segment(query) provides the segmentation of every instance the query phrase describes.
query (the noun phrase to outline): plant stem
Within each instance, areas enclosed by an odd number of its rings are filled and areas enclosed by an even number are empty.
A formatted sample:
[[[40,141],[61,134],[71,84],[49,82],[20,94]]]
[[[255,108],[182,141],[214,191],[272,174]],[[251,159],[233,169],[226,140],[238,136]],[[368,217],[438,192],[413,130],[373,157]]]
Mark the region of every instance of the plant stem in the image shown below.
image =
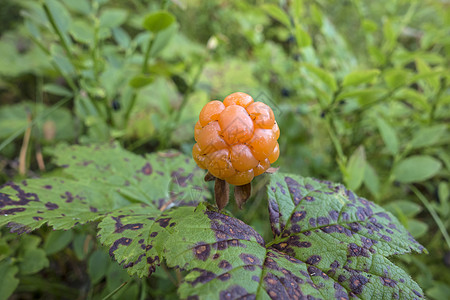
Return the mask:
[[[430,213],[442,234],[446,242],[449,249],[450,249],[450,238],[447,231],[445,226],[442,221],[437,214],[434,208],[428,200],[414,185],[410,185],[409,187],[413,192],[419,199],[427,209]]]
[[[123,283],[117,288],[109,294],[102,299],[105,300],[109,299],[113,296],[128,283],[127,281]]]
[[[52,14],[51,14],[50,10],[46,4],[44,2],[43,7],[43,8],[48,19],[51,25],[55,32],[58,36],[60,40],[63,47],[67,53],[67,54],[72,62],[74,62],[75,61],[72,53],[69,48],[65,39],[62,33],[56,24]]]
[[[430,124],[434,121],[437,108],[442,94],[446,86],[446,78],[444,78],[441,82],[439,89],[436,93],[433,100],[434,100],[432,104],[431,111],[430,109],[429,122]]]
[[[135,91],[134,90],[131,98],[130,103],[131,104],[129,104],[125,113],[124,120],[125,118],[125,126],[128,126],[128,123],[129,119],[132,109],[134,106],[136,102],[137,98],[137,92]]]
[[[140,300],[145,300],[146,298],[146,294],[147,294],[146,290],[147,286],[147,283],[145,279],[141,279],[143,280],[140,280],[141,287],[141,291]]]
[[[141,70],[143,74],[147,74],[148,72],[148,61],[150,57],[151,48],[152,48],[155,38],[156,37],[152,36],[149,41],[145,54],[144,59],[142,64],[142,68]]]
[[[325,123],[326,123],[327,130],[329,134],[336,151],[340,162],[345,164],[347,159],[343,152],[342,147],[342,146],[339,141],[333,127],[332,121],[332,117],[330,116],[325,117],[327,118]]]
[[[52,66],[57,70],[58,70],[61,75],[63,76],[67,83],[74,93],[78,92],[77,91],[77,88],[73,80],[63,72],[62,71],[54,61],[51,61]],[[28,36],[43,52],[49,56],[51,56],[51,54],[49,50],[45,48],[43,44],[31,35],[28,35]]]
[[[19,158],[19,174],[21,175],[25,175],[26,173],[26,156],[31,136],[31,131],[32,125],[31,127],[32,121],[31,114],[32,113],[28,112],[27,120],[28,126],[25,132]]]

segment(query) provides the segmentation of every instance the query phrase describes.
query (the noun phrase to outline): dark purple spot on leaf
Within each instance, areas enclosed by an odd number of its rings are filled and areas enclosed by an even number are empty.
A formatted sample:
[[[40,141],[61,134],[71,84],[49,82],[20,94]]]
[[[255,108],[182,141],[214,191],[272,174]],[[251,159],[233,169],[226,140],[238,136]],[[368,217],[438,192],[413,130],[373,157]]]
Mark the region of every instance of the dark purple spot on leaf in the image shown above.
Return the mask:
[[[297,233],[301,232],[301,226],[297,224],[295,224],[291,226],[291,230],[289,230],[293,233]]]
[[[160,261],[159,256],[154,256],[156,257],[147,257],[147,263],[149,264],[153,264],[151,265],[155,264],[159,265],[160,263]]]
[[[173,171],[171,174],[171,176],[174,182],[178,185],[182,187],[186,187],[188,182],[192,181],[193,177],[193,175],[192,173],[187,175],[188,176],[182,176],[182,174],[184,171],[184,170],[180,168],[178,171]]]
[[[228,273],[225,273],[223,274],[219,276],[218,275],[218,279],[222,281],[226,281],[230,279],[231,277],[232,276]]]
[[[247,265],[260,265],[260,260],[256,256],[249,254],[245,253],[241,253],[239,256],[243,262]]]
[[[196,258],[202,260],[202,261],[206,261],[208,258],[210,254],[210,245],[206,244],[202,244],[193,248],[193,251]]]
[[[125,237],[122,237],[114,242],[112,246],[110,247],[109,251],[109,255],[114,258],[114,251],[116,251],[120,245],[122,245],[127,246],[131,244],[132,241],[133,240]]]
[[[192,269],[195,271],[201,272],[200,273],[196,279],[192,281],[188,281],[188,283],[195,287],[198,283],[202,283],[203,284],[208,282],[216,278],[216,275],[212,272],[209,271],[196,268]]]
[[[154,222],[159,223],[160,226],[164,228],[166,228],[168,226],[171,219],[172,218],[162,218],[157,220]]]
[[[143,228],[143,224],[141,223],[129,224],[125,224],[125,225],[121,222],[121,218],[125,216],[119,216],[117,217],[110,217],[116,222],[115,225],[115,233],[121,233],[125,231],[126,230],[138,230]]]
[[[218,267],[219,265],[219,268],[225,269],[227,270],[232,268],[232,265],[228,262],[229,261],[223,260],[219,263]]]
[[[268,273],[263,279],[266,286],[266,291],[271,299],[290,299],[290,298],[286,289],[282,282],[281,283],[279,278],[275,277],[275,275],[271,273]]]
[[[361,294],[365,284],[369,281],[368,278],[365,277],[361,275],[354,275],[350,277],[349,282],[350,288],[353,293],[357,295],[360,294]]]
[[[394,287],[398,284],[397,283],[395,280],[387,278],[381,277],[380,278],[380,279],[384,286]]]
[[[45,205],[48,210],[52,210],[60,208],[59,207],[57,204],[49,202],[48,201]]]
[[[64,194],[60,196],[63,200],[64,198],[66,203],[70,203],[73,202],[74,198],[71,192],[66,191],[65,194]]]
[[[248,300],[252,300],[256,298],[254,294],[249,294],[246,290],[246,289],[241,286],[237,285],[232,285],[234,286],[231,286],[226,290],[220,292],[219,297],[220,300],[232,300],[237,299]]]
[[[3,216],[11,215],[15,215],[15,213],[24,211],[27,209],[23,207],[18,207],[20,208],[15,208],[4,210],[0,210],[0,215],[5,215]]]
[[[281,193],[284,195],[286,194],[286,192],[283,186],[284,185],[282,185],[278,182],[276,183],[278,187],[279,188]]]
[[[260,245],[264,246],[264,241],[260,235],[251,227],[246,224],[240,220],[233,218],[227,216],[220,213],[210,211],[206,211],[205,213],[211,221],[211,229],[215,231],[216,239],[219,242],[232,239],[246,240],[250,241],[253,237]],[[238,240],[234,245],[239,246]]]
[[[280,269],[277,263],[272,258],[268,257],[267,257],[264,262],[264,267],[275,270],[279,270]]]
[[[316,199],[315,198],[311,196],[307,196],[303,199],[306,199],[304,200],[308,202],[312,202]]]
[[[335,210],[333,210],[329,212],[329,215],[333,221],[337,221],[338,220],[339,212]]]
[[[317,255],[313,255],[309,257],[306,261],[306,263],[311,264],[309,265],[314,265],[318,264],[321,260],[321,256]]]
[[[360,256],[369,257],[369,254],[367,253],[367,249],[363,248],[359,246],[354,243],[350,243],[348,247],[348,252],[349,252],[348,256],[351,257]]]
[[[389,242],[393,239],[392,238],[388,236],[384,235],[382,235],[381,238],[386,241]]]
[[[142,168],[141,170],[144,175],[151,175],[152,173],[152,165],[151,167],[150,163],[146,163]]]
[[[291,222],[296,223],[302,220],[306,217],[306,213],[308,212],[304,211],[296,211],[292,214],[291,221]]]
[[[325,217],[318,217],[317,219],[317,223],[319,226],[328,225],[329,223],[329,219]]]

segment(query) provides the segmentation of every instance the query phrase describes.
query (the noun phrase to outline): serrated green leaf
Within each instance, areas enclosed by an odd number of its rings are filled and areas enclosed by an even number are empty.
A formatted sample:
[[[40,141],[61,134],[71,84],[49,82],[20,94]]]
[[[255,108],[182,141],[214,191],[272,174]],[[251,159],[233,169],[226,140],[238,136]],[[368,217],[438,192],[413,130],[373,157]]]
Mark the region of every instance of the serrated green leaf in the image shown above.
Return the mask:
[[[414,134],[412,139],[410,143],[412,148],[419,148],[431,146],[439,142],[447,131],[447,124],[441,124],[429,127],[421,128],[416,132]]]
[[[359,146],[350,157],[346,167],[346,173],[344,177],[346,184],[350,189],[355,190],[359,188],[362,183],[364,179],[366,164],[366,159],[365,150],[363,146]]]
[[[166,29],[176,21],[176,18],[170,13],[166,11],[158,11],[148,15],[144,18],[143,25],[144,28],[154,33],[157,33],[161,31]]]
[[[264,4],[262,5],[261,6],[262,10],[272,17],[273,18],[281,23],[288,28],[292,27],[290,21],[289,17],[285,11],[281,9],[278,5],[272,4]]]
[[[269,210],[275,241],[269,244],[274,248],[307,263],[309,276],[314,276],[314,284],[325,283],[331,278],[338,285],[342,287],[343,296],[351,292],[362,298],[380,297],[405,299],[423,297],[420,287],[400,268],[391,263],[386,257],[395,254],[407,253],[413,251],[421,252],[425,249],[417,243],[395,217],[377,205],[358,196],[341,185],[325,181],[286,174],[277,173],[272,175],[268,189]],[[328,296],[326,288],[322,297],[333,298],[335,290],[331,289]]]
[[[203,173],[195,164],[192,159],[175,152],[163,153],[155,153],[144,158],[124,150],[116,144],[86,146],[58,147],[54,152],[57,164],[64,167],[64,174],[70,178],[54,178],[32,179],[24,181],[20,184],[8,183],[0,187],[0,226],[8,225],[12,231],[22,233],[38,228],[47,223],[55,229],[69,229],[76,225],[101,219],[115,209],[135,203],[159,208],[170,205],[184,205],[197,202],[210,195],[202,181]]]
[[[199,207],[189,212],[186,208],[174,208],[170,213],[183,209],[175,220],[171,218],[175,225],[165,237],[162,252],[169,266],[181,268],[190,271],[179,288],[180,298],[217,299],[224,298],[288,299],[312,297],[324,299],[339,297],[347,299],[352,295],[369,299],[375,295],[382,298],[423,298],[421,289],[403,270],[390,262],[386,257],[390,255],[424,250],[392,215],[373,203],[357,196],[339,184],[287,174],[277,173],[272,175],[268,189],[270,219],[275,239],[266,246],[261,236],[245,223],[229,216]],[[140,237],[146,238],[148,233]]]
[[[380,74],[380,70],[376,69],[373,69],[369,70],[360,70],[354,71],[347,75],[345,77],[342,84],[344,87],[351,86],[356,86],[363,83],[367,83],[372,81],[373,80]]]
[[[10,261],[11,260],[2,260],[4,261],[0,261],[0,278],[2,279],[0,282],[0,300],[7,300],[12,294],[18,285],[20,281],[14,276],[18,273],[18,269],[15,265],[14,267]]]
[[[103,244],[109,247],[109,253],[116,261],[120,262],[127,271],[131,274],[136,274],[139,276],[147,276],[155,271],[156,266],[160,264],[165,254],[168,235],[174,232],[175,228],[180,221],[188,217],[193,211],[195,207],[177,207],[167,211],[161,210],[154,206],[137,206],[117,210],[104,219],[99,225],[100,230],[99,234],[100,240]],[[183,236],[177,235],[178,239]]]
[[[381,118],[377,118],[376,120],[378,128],[380,132],[380,134],[390,154],[395,155],[398,153],[399,148],[399,144],[396,132],[395,131],[385,120]]]
[[[418,182],[426,180],[434,176],[442,167],[442,163],[438,160],[430,156],[424,155],[417,155],[415,156],[411,156],[399,162],[393,173],[394,173],[395,179],[401,182],[405,183],[414,182]]]

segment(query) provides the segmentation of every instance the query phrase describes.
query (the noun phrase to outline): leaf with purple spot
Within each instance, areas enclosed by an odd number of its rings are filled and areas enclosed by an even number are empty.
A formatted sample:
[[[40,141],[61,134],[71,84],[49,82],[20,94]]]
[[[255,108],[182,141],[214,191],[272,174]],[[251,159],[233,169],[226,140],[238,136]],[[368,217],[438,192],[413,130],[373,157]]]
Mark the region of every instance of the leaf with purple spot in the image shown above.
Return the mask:
[[[316,273],[324,273],[346,290],[349,296],[355,296],[370,299],[376,296],[396,299],[397,298],[411,299],[423,294],[419,286],[400,268],[392,263],[386,258],[391,255],[426,251],[407,231],[394,216],[376,204],[358,196],[339,184],[293,175],[279,173],[272,175],[268,189],[269,212],[274,238],[270,246],[307,264]]]
[[[310,265],[271,247],[266,248],[262,237],[251,227],[239,220],[220,213],[208,211],[202,211],[198,211],[182,219],[175,229],[178,234],[170,235],[167,244],[166,260],[168,265],[190,271],[186,276],[178,291],[182,299],[192,297],[199,299],[325,299],[324,295],[330,294],[349,297],[344,287],[330,279],[327,274],[317,273]],[[187,238],[181,240],[182,235]]]
[[[147,276],[153,273],[164,257],[166,252],[166,242],[169,236],[175,232],[175,229],[180,220],[184,219],[191,214],[195,208],[187,206],[183,207],[176,207],[162,211],[151,206],[139,205],[119,209],[106,216],[99,224],[100,231],[98,236],[101,242],[109,247],[109,252],[110,256],[125,267],[130,275]]]
[[[24,180],[20,183],[8,183],[0,186],[0,226],[9,226],[12,231],[20,233],[31,231],[47,223],[55,229],[68,229],[76,225],[92,221],[101,220],[108,213],[119,208],[138,203],[150,206],[158,210],[164,210],[173,206],[195,205],[210,195],[202,180],[203,173],[190,158],[177,152],[161,153],[154,153],[145,157],[138,156],[121,148],[117,143],[112,144],[83,146],[60,146],[53,150],[56,163],[64,169],[63,177]]]

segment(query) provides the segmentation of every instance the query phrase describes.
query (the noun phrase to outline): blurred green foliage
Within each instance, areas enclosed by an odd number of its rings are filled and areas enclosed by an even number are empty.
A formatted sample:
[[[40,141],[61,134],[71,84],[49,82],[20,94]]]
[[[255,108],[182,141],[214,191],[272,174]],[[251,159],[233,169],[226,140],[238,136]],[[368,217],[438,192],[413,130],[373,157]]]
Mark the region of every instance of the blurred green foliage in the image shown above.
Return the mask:
[[[431,299],[444,299],[450,289],[450,239],[447,232],[450,227],[449,183],[450,155],[448,124],[450,120],[449,65],[450,39],[450,11],[448,2],[440,0],[352,1],[322,0],[239,1],[235,0],[188,1],[110,0],[3,0],[0,15],[0,168],[0,181],[20,179],[19,164],[26,165],[27,176],[55,172],[45,152],[59,142],[82,143],[118,140],[128,149],[139,153],[168,148],[178,148],[189,154],[193,143],[193,128],[201,108],[208,100],[221,99],[234,91],[243,91],[272,106],[281,129],[279,166],[285,171],[343,182],[350,188],[382,205],[396,215],[415,238],[429,250],[429,256],[405,256],[400,261]],[[65,282],[78,282],[81,295],[98,299],[116,289],[127,275],[114,264],[105,261],[103,252],[95,250],[84,251],[89,230],[68,236],[55,253],[43,253],[50,243],[61,243],[62,237],[43,231],[29,237],[16,240],[6,233],[0,238],[0,278],[7,278],[0,285],[0,299],[18,287],[16,300],[26,293],[45,298],[66,291],[75,298],[77,293],[66,286]],[[133,298],[150,293],[154,298],[175,297],[176,274],[162,271],[143,283],[135,280],[123,291]],[[265,205],[258,195],[264,182],[255,180],[255,195],[243,211],[234,213],[265,235],[268,230]],[[75,278],[58,277],[63,267],[80,261],[84,262]],[[24,254],[36,257],[35,265],[22,265]],[[46,275],[56,280],[51,285],[39,277]],[[29,126],[33,128],[28,138],[26,133]],[[45,290],[34,279],[49,287]],[[22,148],[26,155],[18,156]]]

